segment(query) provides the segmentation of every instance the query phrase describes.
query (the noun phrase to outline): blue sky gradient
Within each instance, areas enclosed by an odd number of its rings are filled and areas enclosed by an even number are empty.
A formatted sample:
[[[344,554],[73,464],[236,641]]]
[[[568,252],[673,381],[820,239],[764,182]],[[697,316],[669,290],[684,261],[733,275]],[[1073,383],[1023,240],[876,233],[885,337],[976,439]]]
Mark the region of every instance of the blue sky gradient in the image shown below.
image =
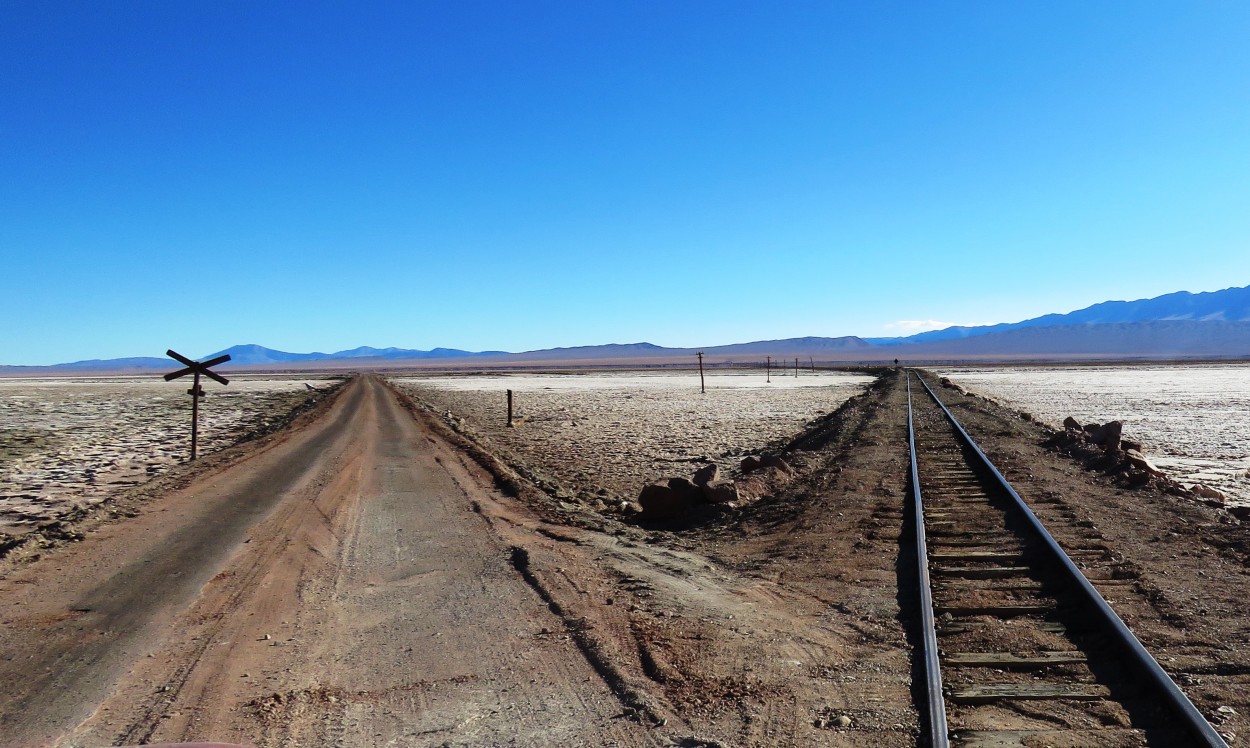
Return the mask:
[[[318,3],[184,2],[51,3],[5,0],[0,15],[0,363],[31,364],[181,351],[199,355],[244,341],[292,351],[336,350],[360,345],[512,350],[642,340],[664,345],[710,345],[781,337],[905,334],[936,325],[1013,321],[1103,301],[1247,285],[1250,267],[1250,5],[1237,3],[493,2]]]

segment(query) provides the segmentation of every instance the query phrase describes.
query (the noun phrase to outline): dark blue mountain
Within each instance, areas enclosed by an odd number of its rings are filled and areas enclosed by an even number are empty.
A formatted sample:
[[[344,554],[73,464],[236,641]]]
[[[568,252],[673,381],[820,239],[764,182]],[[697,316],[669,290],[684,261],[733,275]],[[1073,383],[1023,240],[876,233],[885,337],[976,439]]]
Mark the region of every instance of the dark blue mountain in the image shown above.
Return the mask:
[[[212,353],[199,360],[206,360],[222,355],[231,355],[231,360],[224,366],[237,365],[248,365],[313,361],[331,358],[330,354],[315,352],[302,354],[286,352],[268,348],[255,344],[242,344]]]
[[[1183,291],[1152,298],[1132,301],[1107,301],[1065,314],[1049,314],[1019,322],[980,326],[956,326],[899,338],[867,338],[868,342],[878,345],[897,345],[934,342],[971,337],[1025,328],[1165,321],[1250,321],[1250,286],[1210,292],[1194,293]]]
[[[114,370],[160,368],[177,368],[181,365],[169,358],[143,357],[132,357],[128,358],[110,359],[105,360],[99,359],[94,359],[56,365],[60,368],[67,369],[93,370],[105,368]]]

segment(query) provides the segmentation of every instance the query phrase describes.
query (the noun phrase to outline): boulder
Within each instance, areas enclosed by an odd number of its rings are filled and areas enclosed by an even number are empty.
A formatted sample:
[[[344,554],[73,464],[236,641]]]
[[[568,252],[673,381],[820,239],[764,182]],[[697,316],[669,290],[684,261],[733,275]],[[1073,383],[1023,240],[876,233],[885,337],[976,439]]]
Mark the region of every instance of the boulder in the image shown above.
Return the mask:
[[[1064,419],[1063,423],[1064,429],[1070,429],[1080,431],[1084,430],[1082,424],[1072,417],[1070,416]]]
[[[1139,452],[1135,450],[1124,450],[1124,459],[1128,464],[1137,469],[1146,471],[1152,475],[1161,477],[1165,474]]]
[[[756,475],[746,476],[735,481],[735,489],[740,500],[752,500],[768,494],[771,489],[769,482],[764,476],[757,474]]]
[[[1228,510],[1231,515],[1242,520],[1250,520],[1250,506],[1239,506],[1230,506]]]
[[[681,513],[689,507],[691,502],[685,497],[675,492],[665,482],[656,482],[643,487],[638,498],[642,516],[649,519],[661,519],[671,517]]]
[[[761,462],[764,467],[776,468],[782,472],[789,474],[795,472],[789,463],[780,456],[770,454],[766,454],[761,457]]]
[[[689,479],[682,477],[675,477],[668,480],[667,484],[670,490],[677,496],[679,500],[687,504],[692,504],[701,502],[703,498],[703,493],[700,487],[696,485]]]
[[[759,469],[764,466],[760,459],[754,456],[747,456],[740,462],[740,470],[744,475]]]
[[[1102,437],[1102,441],[1097,443],[1101,443],[1107,452],[1114,452],[1120,448],[1122,431],[1123,426],[1121,421],[1116,420],[1103,425],[1101,433],[1097,435]]]
[[[1148,484],[1152,477],[1151,473],[1144,470],[1136,469],[1130,469],[1125,475],[1125,479],[1131,486],[1142,486]]]
[[[1102,425],[1095,425],[1094,429],[1090,432],[1090,441],[1095,444],[1104,446],[1113,440],[1118,448],[1119,441],[1122,431],[1122,423],[1119,421],[1113,421]]]
[[[699,486],[705,486],[716,481],[719,476],[719,467],[714,464],[709,464],[697,470],[694,474],[693,479],[693,483]]]
[[[1143,452],[1143,445],[1139,442],[1122,439],[1120,443],[1121,450],[1133,450],[1139,452]]]
[[[644,486],[640,492],[638,502],[643,512],[650,515],[664,514],[669,506],[673,501],[672,493],[665,482],[656,482]]]
[[[730,481],[712,481],[702,486],[702,490],[704,494],[706,501],[713,504],[721,504],[738,501],[740,497],[738,491],[736,484]]]

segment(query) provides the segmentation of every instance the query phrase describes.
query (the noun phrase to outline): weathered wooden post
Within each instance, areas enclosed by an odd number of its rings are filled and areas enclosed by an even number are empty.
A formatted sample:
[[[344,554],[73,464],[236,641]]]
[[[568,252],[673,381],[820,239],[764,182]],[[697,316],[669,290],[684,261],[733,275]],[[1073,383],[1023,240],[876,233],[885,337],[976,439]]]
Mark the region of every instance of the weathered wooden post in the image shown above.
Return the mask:
[[[192,397],[192,418],[191,451],[190,458],[193,462],[197,457],[198,425],[198,401],[205,395],[200,385],[199,380],[200,375],[197,370],[193,376],[193,386],[187,391]]]
[[[766,382],[770,383],[771,355],[766,358]]]
[[[513,410],[513,391],[509,388],[507,391],[507,427],[514,427]]]
[[[210,371],[209,367],[223,363],[232,359],[228,353],[204,362],[196,362],[170,349],[166,354],[183,364],[185,368],[164,375],[164,379],[168,382],[189,374],[193,374],[193,386],[186,391],[193,397],[190,460],[194,461],[197,457],[198,427],[198,402],[205,394],[200,384],[200,374],[210,377],[224,385],[228,385],[228,380],[214,372]]]
[[[697,355],[699,362],[699,368],[701,383],[701,394],[706,394],[705,385],[703,363],[704,352],[698,352]]]
[[[814,362],[814,358],[813,357],[809,357],[809,362],[810,368],[812,372],[815,372]]]
[[[796,356],[795,363],[795,378],[798,378],[799,370],[799,360]]]

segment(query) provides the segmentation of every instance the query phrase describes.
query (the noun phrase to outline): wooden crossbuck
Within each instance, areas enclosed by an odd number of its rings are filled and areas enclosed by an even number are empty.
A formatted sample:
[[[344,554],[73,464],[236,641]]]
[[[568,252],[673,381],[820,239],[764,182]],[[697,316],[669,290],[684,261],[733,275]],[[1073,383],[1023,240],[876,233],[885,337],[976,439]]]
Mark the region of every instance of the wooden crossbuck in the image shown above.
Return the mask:
[[[224,385],[228,385],[228,380],[210,369],[211,367],[231,360],[231,355],[225,354],[203,362],[197,362],[169,349],[166,354],[186,367],[164,375],[164,380],[169,381],[188,375],[193,375],[193,386],[186,391],[193,397],[190,460],[195,460],[197,456],[198,418],[198,400],[206,395],[200,384],[200,376],[204,375]]]

